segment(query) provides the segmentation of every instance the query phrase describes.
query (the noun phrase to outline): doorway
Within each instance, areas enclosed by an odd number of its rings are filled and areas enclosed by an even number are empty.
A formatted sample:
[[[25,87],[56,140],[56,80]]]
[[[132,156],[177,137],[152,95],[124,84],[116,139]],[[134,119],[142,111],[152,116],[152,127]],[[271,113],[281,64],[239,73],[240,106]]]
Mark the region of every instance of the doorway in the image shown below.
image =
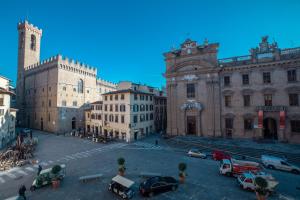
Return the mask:
[[[275,119],[271,118],[265,118],[263,121],[264,138],[265,139],[271,139],[276,140],[278,139],[277,132],[277,124]]]
[[[40,127],[41,131],[43,131],[43,118],[41,118]]]
[[[196,116],[187,116],[187,120],[186,124],[187,122],[186,128],[187,126],[187,134],[194,135],[196,135]]]
[[[76,118],[74,116],[72,119],[72,130],[76,129]]]
[[[138,131],[135,131],[134,134],[134,140],[137,140],[138,135]]]

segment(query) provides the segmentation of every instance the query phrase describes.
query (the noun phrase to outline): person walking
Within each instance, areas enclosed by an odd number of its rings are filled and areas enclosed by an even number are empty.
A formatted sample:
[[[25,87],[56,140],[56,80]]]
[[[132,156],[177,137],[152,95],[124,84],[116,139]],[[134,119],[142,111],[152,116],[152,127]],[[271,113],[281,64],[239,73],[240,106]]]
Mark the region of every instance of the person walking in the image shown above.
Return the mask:
[[[25,195],[26,189],[25,185],[22,185],[19,190],[19,195],[21,198],[22,196],[24,200],[26,200],[26,196]]]
[[[156,138],[155,143],[156,147],[158,144],[158,140]]]
[[[41,171],[42,171],[42,166],[40,164],[38,167],[38,171],[37,175],[39,176]]]

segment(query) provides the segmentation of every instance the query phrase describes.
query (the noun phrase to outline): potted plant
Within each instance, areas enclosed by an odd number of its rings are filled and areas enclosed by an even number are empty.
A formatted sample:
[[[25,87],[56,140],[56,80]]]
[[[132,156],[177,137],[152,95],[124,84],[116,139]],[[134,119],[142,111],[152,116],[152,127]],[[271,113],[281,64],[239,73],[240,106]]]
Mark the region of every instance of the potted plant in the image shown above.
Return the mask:
[[[59,165],[55,165],[54,167],[53,165],[51,172],[54,176],[51,181],[52,181],[52,185],[54,189],[55,188],[59,187],[60,182],[58,176],[58,174],[61,170],[61,166]]]
[[[125,167],[125,159],[121,157],[118,159],[119,170],[118,168],[119,174],[119,175],[124,176],[126,168]]]
[[[264,178],[260,177],[256,177],[254,181],[255,183],[256,188],[255,191],[257,199],[258,200],[266,200],[269,194],[267,190],[268,184],[268,183]]]
[[[188,166],[184,163],[179,163],[178,167],[179,171],[179,181],[180,183],[184,183],[185,182],[185,178],[187,175],[185,172],[185,171],[187,167]]]

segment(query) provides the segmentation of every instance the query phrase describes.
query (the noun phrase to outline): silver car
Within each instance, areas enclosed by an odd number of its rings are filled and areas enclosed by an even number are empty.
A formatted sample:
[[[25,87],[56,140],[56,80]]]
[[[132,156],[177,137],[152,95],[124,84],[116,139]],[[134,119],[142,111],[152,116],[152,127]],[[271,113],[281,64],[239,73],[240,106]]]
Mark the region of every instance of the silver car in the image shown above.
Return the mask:
[[[187,155],[191,157],[196,157],[205,159],[206,157],[207,159],[207,154],[200,151],[201,150],[196,149],[192,149],[188,151]]]

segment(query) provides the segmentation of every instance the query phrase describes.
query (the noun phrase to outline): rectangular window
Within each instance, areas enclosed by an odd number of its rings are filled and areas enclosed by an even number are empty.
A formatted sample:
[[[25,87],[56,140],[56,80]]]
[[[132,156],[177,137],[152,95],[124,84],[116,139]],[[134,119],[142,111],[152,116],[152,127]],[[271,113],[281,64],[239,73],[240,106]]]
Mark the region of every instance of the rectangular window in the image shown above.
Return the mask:
[[[133,123],[137,123],[138,121],[138,115],[134,115],[133,118]]]
[[[121,115],[121,123],[125,123],[125,119],[124,115]]]
[[[270,72],[263,72],[263,83],[267,84],[271,83],[271,76]]]
[[[101,114],[98,114],[97,117],[98,120],[101,120]]]
[[[48,113],[48,122],[50,122],[51,118],[50,113]]]
[[[111,113],[113,110],[113,105],[111,103],[110,108]]]
[[[253,128],[253,120],[251,119],[244,119],[244,129],[247,130],[252,130]]]
[[[104,107],[104,111],[107,111],[107,104],[105,104]]]
[[[296,133],[300,133],[300,120],[292,120],[290,121],[291,127],[291,132]]]
[[[73,106],[77,106],[77,101],[73,101]]]
[[[150,101],[152,101],[153,97],[151,95],[150,97]]]
[[[105,98],[105,101],[107,101],[107,96],[103,97]]]
[[[224,86],[230,86],[230,76],[224,76]]]
[[[0,98],[0,106],[4,106],[4,98]]]
[[[245,95],[243,96],[244,102],[244,107],[249,107],[250,105],[250,95]]]
[[[136,94],[134,94],[134,100],[137,100],[138,99],[138,95]]]
[[[115,123],[118,123],[118,115],[115,115]]]
[[[62,100],[62,106],[66,106],[66,101],[64,100]]]
[[[110,100],[112,101],[113,100],[113,96],[111,94],[110,96]]]
[[[124,94],[121,94],[121,100],[124,100],[125,96],[124,98]]]
[[[296,70],[294,69],[292,70],[288,70],[287,72],[287,76],[288,82],[296,82],[297,81],[297,77]]]
[[[289,105],[292,106],[299,106],[298,94],[289,94]]]
[[[225,106],[227,107],[231,107],[231,96],[227,96],[223,97],[225,98]]]
[[[150,120],[149,119],[149,114],[147,112],[146,117],[146,121]]]
[[[107,121],[107,114],[105,114],[104,117],[105,117],[105,121]]]
[[[247,74],[243,74],[242,77],[243,81],[243,85],[248,85],[249,83],[249,75]]]
[[[272,106],[272,94],[265,94],[264,96],[265,106]]]
[[[115,100],[118,100],[118,95],[115,95]]]
[[[146,101],[148,101],[148,95],[146,95]]]
[[[118,109],[119,107],[117,103],[115,106],[115,112],[118,112]]]
[[[51,106],[51,100],[49,100],[49,104],[48,104],[50,108]]]
[[[0,109],[0,116],[4,115],[4,109]]]
[[[66,87],[64,85],[63,90],[64,91],[66,91]]]
[[[188,84],[187,84],[186,88],[187,86],[187,98],[195,98],[195,84],[190,83]]]

